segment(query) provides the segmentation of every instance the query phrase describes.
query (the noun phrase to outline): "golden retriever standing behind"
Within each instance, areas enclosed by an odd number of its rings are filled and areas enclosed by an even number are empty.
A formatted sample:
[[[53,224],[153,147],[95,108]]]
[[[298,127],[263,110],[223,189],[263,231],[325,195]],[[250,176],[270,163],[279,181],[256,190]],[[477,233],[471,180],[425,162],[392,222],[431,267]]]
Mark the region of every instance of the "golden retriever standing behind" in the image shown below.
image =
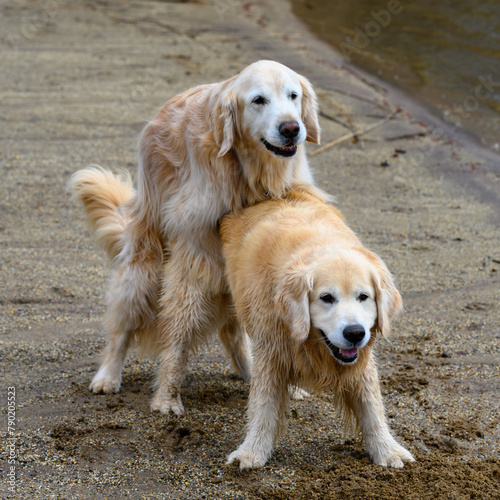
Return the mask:
[[[170,99],[143,131],[139,144],[138,186],[135,194],[129,182],[97,168],[85,169],[74,174],[69,183],[74,196],[83,202],[91,225],[99,241],[115,261],[116,267],[107,295],[107,309],[104,322],[109,338],[102,363],[89,388],[96,393],[111,393],[119,390],[123,363],[129,344],[134,339],[160,353],[160,366],[152,409],[179,415],[183,413],[180,391],[189,352],[211,331],[218,331],[237,369],[245,379],[249,377],[249,367],[244,348],[244,338],[227,312],[229,299],[224,277],[224,266],[217,226],[218,220],[225,214],[265,199],[281,197],[294,185],[313,182],[305,154],[304,141],[319,143],[316,97],[308,80],[283,65],[270,61],[258,61],[225,82],[199,86]]]
[[[288,400],[288,386],[298,384],[317,389],[329,388],[334,390],[339,407],[348,415],[353,415],[362,433],[370,457],[376,464],[401,468],[404,461],[413,461],[412,455],[395,441],[386,423],[372,347],[378,334],[385,336],[389,334],[389,322],[402,306],[401,298],[384,263],[373,253],[365,249],[334,207],[328,205],[306,188],[292,191],[283,199],[267,201],[222,218],[221,234],[229,281],[238,317],[252,340],[253,365],[248,410],[248,425],[246,438],[241,446],[229,456],[228,462],[239,461],[241,469],[263,466],[270,457],[274,441],[285,414]]]

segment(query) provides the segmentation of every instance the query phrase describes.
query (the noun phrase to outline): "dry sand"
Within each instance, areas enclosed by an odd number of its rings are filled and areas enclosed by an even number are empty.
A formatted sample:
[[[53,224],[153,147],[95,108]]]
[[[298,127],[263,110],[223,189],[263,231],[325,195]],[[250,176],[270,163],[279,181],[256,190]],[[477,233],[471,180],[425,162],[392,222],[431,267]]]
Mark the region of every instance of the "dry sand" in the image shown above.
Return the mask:
[[[194,2],[19,1],[1,5],[0,34],[2,53],[0,144],[0,308],[2,473],[1,498],[325,499],[330,498],[499,499],[499,375],[500,163],[469,144],[445,137],[420,109],[369,79],[342,67],[340,59],[327,47],[314,40],[290,14],[288,4],[223,0]],[[94,247],[80,208],[70,203],[64,187],[70,173],[91,163],[135,171],[137,136],[144,124],[169,97],[196,84],[225,79],[261,57],[277,59],[310,78],[320,97],[323,143],[375,123],[397,110],[393,118],[355,142],[346,141],[310,159],[319,184],[337,197],[340,209],[366,244],[385,259],[396,278],[407,308],[395,324],[390,342],[379,342],[378,357],[387,414],[393,431],[418,459],[400,471],[372,465],[358,436],[344,430],[328,394],[314,394],[307,400],[292,403],[289,423],[264,469],[241,473],[224,459],[242,441],[248,384],[233,377],[218,341],[212,340],[192,363],[182,392],[187,413],[182,419],[149,412],[155,363],[139,359],[133,350],[127,360],[120,394],[95,396],[87,390],[106,339],[100,325],[109,266],[102,253]],[[7,403],[8,387],[15,387],[15,427],[8,427]],[[8,492],[9,458],[14,458],[15,492]]]

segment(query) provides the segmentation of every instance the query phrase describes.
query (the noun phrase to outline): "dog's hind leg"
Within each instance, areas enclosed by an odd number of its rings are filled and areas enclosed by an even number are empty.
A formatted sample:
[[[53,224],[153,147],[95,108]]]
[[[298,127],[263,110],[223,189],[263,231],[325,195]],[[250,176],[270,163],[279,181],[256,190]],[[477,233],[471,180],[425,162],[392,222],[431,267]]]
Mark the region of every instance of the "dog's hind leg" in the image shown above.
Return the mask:
[[[311,396],[311,394],[307,391],[295,385],[290,385],[288,389],[289,389],[289,393],[292,400],[299,401],[303,400]]]
[[[215,330],[221,326],[214,321],[213,311],[219,309],[216,303],[217,299],[206,295],[199,291],[176,289],[177,300],[170,294],[166,294],[170,299],[168,303],[160,312],[158,320],[158,335],[163,338],[159,369],[156,384],[156,392],[151,404],[151,409],[166,414],[173,413],[179,416],[184,413],[180,392],[186,369],[190,352],[196,351],[200,343],[208,336],[209,332]]]
[[[104,325],[109,337],[108,345],[105,350],[101,366],[92,381],[89,388],[96,393],[111,393],[118,392],[121,384],[123,364],[129,344],[136,333],[140,338],[140,332],[151,327],[156,318],[157,302],[158,275],[160,271],[161,251],[156,259],[149,257],[134,261],[130,259],[116,270],[110,284],[107,297],[108,305],[104,320]]]
[[[244,381],[249,381],[251,377],[251,361],[248,346],[248,342],[246,334],[235,317],[230,317],[228,322],[223,326],[219,333],[219,336],[230,358],[233,369]]]
[[[89,387],[90,390],[96,393],[115,393],[119,391],[121,385],[123,364],[131,338],[131,333],[127,331],[120,331],[116,329],[109,332],[109,340],[105,350],[102,362],[100,367],[93,379]]]
[[[156,385],[157,389],[150,408],[166,414],[171,412],[177,415],[182,415],[184,411],[180,395],[180,391],[190,351],[196,351],[201,341],[205,340],[210,332],[216,332],[226,323],[227,315],[226,301],[223,294],[223,262],[214,265],[204,258],[199,258],[189,252],[187,243],[179,243],[176,250],[173,250],[164,268],[161,297],[159,301],[159,311],[157,321],[157,336],[161,345],[160,365]]]

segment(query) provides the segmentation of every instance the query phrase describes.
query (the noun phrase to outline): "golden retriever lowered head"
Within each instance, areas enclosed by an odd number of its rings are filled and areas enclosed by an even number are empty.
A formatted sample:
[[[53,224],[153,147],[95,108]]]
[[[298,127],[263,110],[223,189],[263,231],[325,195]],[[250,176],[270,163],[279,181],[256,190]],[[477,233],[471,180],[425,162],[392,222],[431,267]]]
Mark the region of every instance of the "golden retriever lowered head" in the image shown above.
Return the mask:
[[[305,341],[310,333],[311,329],[322,337],[334,357],[340,364],[347,365],[354,364],[358,359],[359,351],[371,341],[371,330],[387,336],[389,328],[389,319],[399,311],[402,303],[400,295],[393,285],[390,275],[384,264],[372,253],[360,247],[344,248],[326,247],[314,255],[314,261],[301,270],[298,277],[295,268],[281,280],[282,287],[276,298],[276,305],[288,320],[291,336],[299,341]],[[298,298],[297,291],[301,290],[302,295]]]
[[[223,218],[220,229],[226,261],[226,271],[239,319],[252,340],[253,365],[248,410],[248,425],[246,438],[241,446],[229,456],[228,462],[238,461],[241,468],[262,467],[270,457],[275,437],[286,412],[289,385],[305,385],[312,388],[333,390],[339,405],[347,414],[353,416],[363,435],[369,455],[376,464],[401,468],[404,462],[413,460],[411,454],[396,442],[386,423],[372,347],[378,335],[388,335],[390,319],[402,308],[401,298],[385,265],[378,256],[364,248],[353,232],[346,226],[337,210],[306,188],[291,191],[284,199],[267,201]]]
[[[180,415],[184,411],[180,396],[180,390],[189,354],[211,331],[218,331],[235,367],[245,379],[249,377],[249,365],[244,347],[244,339],[228,310],[229,296],[224,276],[224,266],[217,224],[223,215],[265,199],[281,197],[294,186],[313,183],[305,152],[304,141],[319,142],[316,96],[309,82],[287,67],[272,61],[258,61],[227,80],[192,88],[170,99],[146,126],[139,141],[139,156],[136,191],[127,179],[121,178],[99,168],[88,168],[75,173],[68,183],[74,196],[83,203],[92,229],[116,265],[107,294],[107,309],[104,322],[109,338],[101,365],[89,387],[95,393],[111,393],[120,390],[122,368],[129,344],[133,341],[155,349],[160,365],[152,409]]]

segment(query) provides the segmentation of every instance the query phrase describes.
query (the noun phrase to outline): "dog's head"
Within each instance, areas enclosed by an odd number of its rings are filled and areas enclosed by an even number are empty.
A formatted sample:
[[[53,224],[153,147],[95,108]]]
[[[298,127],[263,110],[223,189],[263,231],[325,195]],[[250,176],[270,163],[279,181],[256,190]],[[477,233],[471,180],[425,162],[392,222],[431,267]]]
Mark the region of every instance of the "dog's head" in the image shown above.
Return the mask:
[[[387,337],[390,327],[390,321],[402,307],[402,300],[384,263],[374,254],[364,249],[355,249],[346,250],[331,249],[308,266],[303,267],[299,266],[288,272],[280,285],[276,300],[277,305],[290,329],[292,337],[301,343],[311,335],[317,335],[318,341],[325,342],[331,353],[340,363],[347,365],[356,363],[360,350],[367,345],[373,333],[379,333]]]
[[[258,61],[245,69],[225,86],[213,110],[214,136],[220,149],[219,156],[223,156],[231,149],[238,138],[247,142],[246,148],[259,148],[264,147],[272,154],[281,158],[290,158],[296,155],[298,145],[306,141],[318,144],[320,139],[320,131],[317,114],[317,98],[308,80],[285,66],[274,61]]]

